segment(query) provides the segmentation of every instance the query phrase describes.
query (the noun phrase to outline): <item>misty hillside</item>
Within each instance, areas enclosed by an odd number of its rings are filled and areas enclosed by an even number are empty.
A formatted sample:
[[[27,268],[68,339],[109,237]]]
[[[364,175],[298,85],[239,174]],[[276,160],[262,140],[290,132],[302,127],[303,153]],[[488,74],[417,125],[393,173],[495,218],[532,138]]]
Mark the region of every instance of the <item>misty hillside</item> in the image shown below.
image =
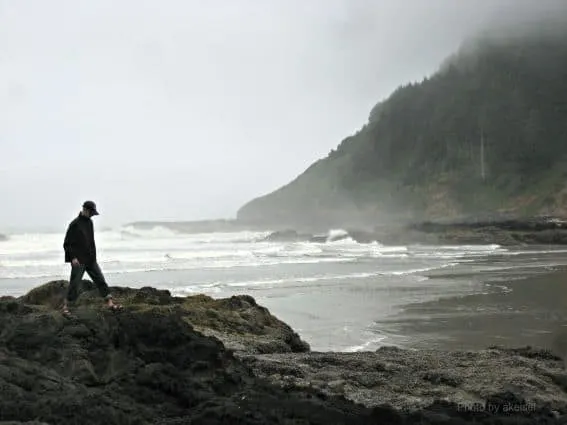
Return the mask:
[[[331,225],[375,221],[385,216],[406,219],[445,218],[503,213],[525,215],[541,213],[562,214],[567,212],[567,37],[547,36],[485,40],[470,43],[445,61],[435,74],[421,82],[400,87],[371,110],[367,123],[355,134],[343,140],[327,157],[316,162],[291,183],[242,207],[238,214],[238,219],[278,223]]]

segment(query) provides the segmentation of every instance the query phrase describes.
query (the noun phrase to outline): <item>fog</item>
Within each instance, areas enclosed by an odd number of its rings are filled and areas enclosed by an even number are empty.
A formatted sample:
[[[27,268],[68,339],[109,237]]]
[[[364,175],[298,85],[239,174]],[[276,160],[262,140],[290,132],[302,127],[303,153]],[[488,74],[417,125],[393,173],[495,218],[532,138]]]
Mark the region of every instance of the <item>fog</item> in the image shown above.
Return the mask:
[[[98,226],[109,226],[134,220],[190,220],[208,218],[232,218],[243,203],[287,183],[363,125],[372,107],[402,83],[418,80],[429,74],[469,36],[482,32],[524,27],[537,18],[554,16],[567,2],[560,0],[401,1],[339,0],[249,0],[227,1],[167,0],[159,1],[0,0],[0,232],[24,228],[62,229],[78,211],[83,200],[94,199],[99,206]]]

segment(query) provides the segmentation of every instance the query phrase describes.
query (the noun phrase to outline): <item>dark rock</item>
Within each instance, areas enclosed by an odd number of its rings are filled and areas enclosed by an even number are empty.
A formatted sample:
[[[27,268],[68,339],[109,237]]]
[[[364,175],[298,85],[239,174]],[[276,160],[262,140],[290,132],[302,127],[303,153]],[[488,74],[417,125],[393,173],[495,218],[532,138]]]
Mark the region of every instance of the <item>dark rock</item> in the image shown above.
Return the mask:
[[[63,297],[68,286],[68,281],[62,280],[55,281],[52,281],[32,289],[28,293],[21,297],[21,301],[26,304],[39,305],[54,307],[61,304]]]
[[[246,295],[235,296],[225,299],[216,299],[203,295],[184,297],[173,297],[169,291],[148,287],[137,289],[125,287],[111,287],[112,295],[123,304],[128,304],[130,309],[142,311],[176,312],[198,330],[222,340],[229,348],[252,353],[297,352],[308,352],[310,347],[292,328],[272,315],[267,309],[257,304],[253,297]],[[49,282],[33,289],[19,299],[25,304],[57,308],[61,305],[68,282],[61,280]],[[100,296],[91,280],[83,280],[81,287],[81,293],[75,305],[82,306],[103,305]]]
[[[281,328],[281,323],[247,295],[217,301],[205,296],[179,298],[157,289],[112,288],[124,298],[125,311],[113,313],[103,308],[88,286],[73,310],[77,318],[69,320],[48,307],[61,288],[61,282],[52,282],[45,287],[37,288],[19,299],[5,298],[0,302],[0,423],[73,424],[135,424],[334,424],[502,424],[561,423],[567,411],[567,398],[562,361],[529,347],[512,350],[494,348],[480,352],[411,351],[390,347],[364,353],[305,353],[253,354],[254,350],[230,351],[220,339],[205,336],[191,320],[206,330],[209,324],[216,330],[224,326],[226,339],[239,326],[257,333]],[[289,344],[288,351],[294,343],[272,337],[272,343]],[[244,333],[235,332],[232,336],[245,342]],[[190,321],[188,310],[199,311]]]
[[[515,245],[524,244],[554,244],[558,245],[567,244],[567,221],[558,218],[548,217],[532,217],[534,218],[517,219],[509,218],[505,219],[473,220],[466,220],[459,222],[442,223],[438,222],[425,222],[412,224],[407,227],[407,231],[415,239],[421,234],[435,235],[438,243],[483,244]]]
[[[441,371],[429,371],[423,374],[423,379],[437,385],[447,385],[453,387],[458,387],[462,380],[454,376],[448,374]]]
[[[17,421],[0,421],[0,425],[51,425],[44,422],[34,421],[23,422]]]
[[[567,375],[562,373],[550,373],[548,375],[555,384],[560,387],[563,391],[567,392]]]
[[[8,236],[4,235],[5,234],[0,234],[0,242],[5,241],[7,241],[8,240]]]
[[[246,424],[342,423],[369,424],[370,410],[341,398],[319,397],[316,392],[285,391],[257,378],[225,349],[220,341],[198,334],[179,314],[154,311],[127,310],[115,314],[85,306],[76,308],[76,320],[65,320],[58,313],[32,306],[31,310],[23,307],[18,314],[9,313],[7,308],[0,308],[0,387],[3,391],[0,400],[0,421],[70,424],[182,423],[201,424],[233,423]]]
[[[376,242],[380,242],[380,235],[372,232],[363,231],[359,230],[349,230],[348,232],[350,237],[357,242],[360,243],[364,244]]]
[[[405,350],[394,347],[383,347],[375,352],[339,353],[271,354],[267,355],[243,356],[242,360],[252,368],[257,375],[265,378],[278,385],[297,389],[311,387],[332,395],[340,395],[369,407],[376,407],[386,404],[395,408],[398,412],[407,411],[414,412],[419,411],[424,423],[449,423],[457,417],[462,423],[482,417],[481,423],[491,423],[499,416],[520,418],[551,417],[554,410],[563,414],[567,408],[567,380],[564,373],[562,360],[543,355],[528,347],[515,349],[492,349],[476,352],[448,352],[432,350]],[[493,409],[489,413],[488,404]]]
[[[309,238],[309,242],[316,243],[323,243],[327,242],[328,235],[314,235],[316,236],[312,236]]]
[[[284,230],[276,231],[267,236],[264,240],[271,242],[289,242],[306,241],[310,239],[312,235],[298,233],[297,231],[290,229]]]
[[[505,348],[497,346],[490,346],[489,349],[498,350],[504,352],[521,356],[528,358],[543,360],[561,361],[563,359],[548,349],[538,349],[530,346],[518,348]]]
[[[15,301],[16,299],[15,297],[11,296],[0,296],[0,301]]]

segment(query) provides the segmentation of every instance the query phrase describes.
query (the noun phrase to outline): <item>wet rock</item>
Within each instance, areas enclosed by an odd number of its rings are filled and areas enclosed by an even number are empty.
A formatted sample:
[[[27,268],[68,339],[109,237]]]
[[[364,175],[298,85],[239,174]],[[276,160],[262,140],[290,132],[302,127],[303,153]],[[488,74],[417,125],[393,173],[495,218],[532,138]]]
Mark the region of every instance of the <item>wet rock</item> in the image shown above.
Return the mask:
[[[316,235],[312,236],[309,238],[309,242],[316,243],[324,243],[328,241],[328,235],[326,234],[322,235]]]
[[[448,374],[442,371],[428,371],[423,374],[423,379],[432,383],[432,384],[443,385],[447,385],[453,387],[458,387],[462,381],[458,377]]]
[[[405,350],[397,348],[384,347],[374,352],[346,353],[329,353],[277,354],[246,356],[241,357],[259,376],[264,376],[275,384],[301,388],[308,382],[314,387],[330,395],[340,395],[369,407],[377,407],[385,403],[399,410],[422,410],[440,400],[450,402],[464,410],[472,410],[475,403],[500,406],[500,410],[518,409],[517,414],[532,413],[539,410],[547,412],[553,410],[567,413],[567,382],[563,369],[563,361],[533,348],[507,349],[489,349],[477,352],[458,351],[450,352],[431,350]],[[302,373],[289,373],[299,369]]]
[[[223,341],[229,349],[251,353],[302,352],[309,351],[310,347],[292,328],[272,315],[266,308],[257,304],[253,297],[246,295],[235,296],[225,299],[214,299],[205,295],[182,297],[173,296],[170,291],[148,287],[137,288],[119,287],[111,287],[112,294],[120,303],[127,304],[132,310],[179,314],[186,321],[198,330],[209,336],[213,336]],[[35,305],[50,308],[59,308],[63,300],[63,296],[68,285],[68,281],[60,280],[50,282],[33,289],[19,299],[25,305]],[[81,285],[79,297],[74,306],[91,306],[102,310],[102,300],[92,281],[84,280]]]
[[[435,235],[439,243],[482,244],[516,245],[539,244],[554,244],[558,245],[567,244],[567,222],[562,219],[550,217],[532,217],[530,218],[497,218],[485,220],[469,220],[450,223],[428,222],[418,223],[408,226],[407,230],[423,234]]]
[[[493,350],[497,350],[504,353],[512,354],[524,357],[533,359],[544,360],[561,361],[563,359],[549,349],[539,349],[531,346],[516,348],[506,348],[498,346],[490,346],[489,349]]]
[[[32,289],[26,294],[20,298],[23,303],[35,305],[42,305],[50,307],[55,307],[61,304],[66,290],[68,286],[68,281],[62,280],[55,280],[57,281],[52,281]],[[91,281],[85,284],[90,285]]]
[[[267,236],[264,240],[271,242],[291,242],[306,241],[311,238],[311,234],[303,234],[291,229],[283,230],[273,232]]]
[[[113,288],[113,292],[121,296],[126,309],[116,314],[104,309],[88,284],[74,308],[75,320],[64,319],[57,310],[49,308],[61,287],[57,282],[35,290],[18,299],[0,299],[0,423],[99,424],[293,424],[498,424],[566,423],[567,405],[566,382],[562,359],[548,352],[529,347],[516,349],[492,348],[478,352],[411,351],[386,346],[374,352],[346,353],[291,352],[294,343],[274,331],[288,329],[250,296],[214,300],[206,296],[174,297],[168,292],[152,288]],[[261,337],[287,345],[287,352],[258,354],[258,347],[248,350],[248,342],[258,344]],[[220,338],[209,337],[197,329],[197,324],[201,329],[219,333],[242,345],[243,349],[232,352]]]
[[[358,230],[349,230],[348,233],[351,238],[358,243],[362,243],[366,244],[376,242],[380,242],[380,235],[375,233],[366,231]]]
[[[321,398],[314,392],[284,391],[256,377],[216,339],[207,337],[198,332],[180,314],[151,309],[129,309],[116,313],[97,309],[89,304],[75,308],[76,319],[63,319],[57,312],[45,309],[43,305],[30,306],[12,311],[0,303],[0,385],[3,394],[0,400],[0,420],[14,423],[83,424],[170,423],[212,424],[229,423],[249,424],[340,423],[369,424],[370,410],[341,398]]]
[[[0,425],[51,425],[49,424],[44,422],[34,421],[23,422],[17,421],[0,421]]]

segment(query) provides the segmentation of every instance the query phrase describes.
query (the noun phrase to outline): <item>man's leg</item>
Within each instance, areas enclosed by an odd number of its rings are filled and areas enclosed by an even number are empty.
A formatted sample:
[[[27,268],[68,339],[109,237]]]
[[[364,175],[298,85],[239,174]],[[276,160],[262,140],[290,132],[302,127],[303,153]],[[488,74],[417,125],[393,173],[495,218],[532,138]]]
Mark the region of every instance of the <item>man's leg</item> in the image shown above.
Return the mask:
[[[111,307],[114,305],[110,291],[107,283],[98,263],[95,262],[87,266],[86,271],[93,281],[97,287],[101,296],[107,301],[107,304]]]
[[[85,266],[81,264],[79,265],[72,265],[69,283],[69,286],[65,295],[63,307],[64,311],[67,311],[68,303],[76,300],[78,296],[78,292],[85,270]]]

